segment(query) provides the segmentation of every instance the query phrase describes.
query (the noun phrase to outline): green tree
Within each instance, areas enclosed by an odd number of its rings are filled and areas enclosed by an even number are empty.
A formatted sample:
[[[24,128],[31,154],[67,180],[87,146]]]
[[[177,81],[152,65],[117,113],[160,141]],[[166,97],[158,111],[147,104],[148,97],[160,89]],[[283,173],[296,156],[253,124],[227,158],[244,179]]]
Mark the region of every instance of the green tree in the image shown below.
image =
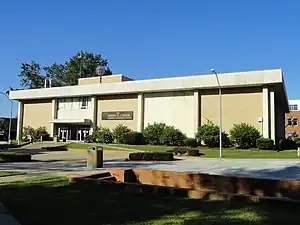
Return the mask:
[[[95,54],[87,52],[79,52],[73,56],[64,63],[62,64],[55,63],[46,66],[42,66],[35,61],[31,61],[30,63],[21,63],[21,71],[19,75],[20,83],[23,88],[27,88],[31,89],[36,88],[42,88],[44,85],[44,79],[51,79],[53,87],[60,86],[74,85],[78,84],[78,78],[83,78],[96,76],[96,67],[99,65],[105,66],[106,70],[104,75],[111,75],[112,73],[108,65],[108,61],[102,58],[101,54]]]

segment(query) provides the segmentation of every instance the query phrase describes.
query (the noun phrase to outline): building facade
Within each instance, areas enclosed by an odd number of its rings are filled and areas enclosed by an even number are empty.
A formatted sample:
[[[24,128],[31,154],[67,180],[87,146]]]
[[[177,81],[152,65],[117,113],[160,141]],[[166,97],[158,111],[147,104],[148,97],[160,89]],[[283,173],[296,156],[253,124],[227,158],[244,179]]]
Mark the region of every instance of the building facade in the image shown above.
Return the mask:
[[[110,76],[79,79],[78,85],[73,86],[11,91],[10,99],[19,100],[17,137],[21,138],[23,126],[30,126],[36,128],[42,126],[46,127],[51,136],[57,135],[62,139],[81,141],[92,132],[94,126],[102,126],[112,129],[119,124],[126,124],[131,130],[142,131],[144,127],[155,122],[163,122],[179,129],[189,137],[194,137],[199,125],[204,124],[210,121],[219,124],[219,104],[218,87],[215,75],[203,75],[145,80],[133,80],[121,75],[112,75]],[[284,137],[284,114],[289,111],[282,70],[269,70],[220,74],[219,78],[222,89],[222,107],[223,129],[227,132],[232,128],[233,124],[244,122],[255,126],[264,137],[275,139],[279,137]]]
[[[299,122],[300,116],[300,100],[289,100],[289,108],[290,112],[285,114],[285,135],[287,138],[290,137],[299,137],[300,133],[300,126]]]

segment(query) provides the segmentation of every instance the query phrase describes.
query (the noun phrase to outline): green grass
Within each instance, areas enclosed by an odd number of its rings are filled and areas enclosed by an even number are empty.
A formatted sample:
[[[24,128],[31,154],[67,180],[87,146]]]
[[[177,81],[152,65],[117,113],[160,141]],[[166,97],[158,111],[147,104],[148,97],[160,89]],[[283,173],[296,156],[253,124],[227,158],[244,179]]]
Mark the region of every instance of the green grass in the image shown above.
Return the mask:
[[[233,225],[260,224],[280,225],[283,224],[300,224],[299,209],[298,205],[290,203],[267,201],[263,203],[230,202],[221,200],[202,200],[179,198],[169,198],[146,195],[133,195],[121,193],[110,186],[104,186],[91,183],[89,184],[79,184],[69,183],[67,179],[62,177],[43,177],[30,180],[1,185],[0,198],[9,210],[22,225],[63,225],[68,224],[77,225],[86,224],[90,225],[107,224],[122,224],[126,225],[139,224],[186,224],[190,225],[203,224]]]
[[[14,176],[18,175],[22,175],[27,174],[23,172],[13,171],[0,171],[0,177]]]
[[[89,148],[87,147],[93,146],[93,144],[81,143],[68,143],[67,145],[66,143],[66,147],[69,149],[76,150],[86,150]],[[116,148],[111,148],[105,145],[103,145],[103,149],[106,150],[119,150]]]

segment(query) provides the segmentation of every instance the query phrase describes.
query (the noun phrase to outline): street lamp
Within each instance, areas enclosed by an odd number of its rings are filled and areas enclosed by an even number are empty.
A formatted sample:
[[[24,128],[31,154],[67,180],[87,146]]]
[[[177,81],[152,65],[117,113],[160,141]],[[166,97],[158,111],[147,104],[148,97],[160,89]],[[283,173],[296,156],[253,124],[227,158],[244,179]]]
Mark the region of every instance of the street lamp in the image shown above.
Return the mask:
[[[84,61],[83,56],[81,52],[78,56],[79,61],[80,59],[80,63],[79,68],[80,66],[79,71],[79,78],[81,78],[82,74],[83,61],[83,59]]]
[[[10,102],[11,103],[10,114],[9,128],[8,135],[8,141],[10,145],[11,142],[11,133],[12,119],[13,104],[13,101],[10,99],[9,98],[5,93],[1,92],[0,93],[0,94],[5,96]]]
[[[219,157],[222,158],[222,93],[221,86],[220,84],[218,75],[215,69],[211,68],[210,71],[214,74],[215,74],[218,86],[219,92]]]

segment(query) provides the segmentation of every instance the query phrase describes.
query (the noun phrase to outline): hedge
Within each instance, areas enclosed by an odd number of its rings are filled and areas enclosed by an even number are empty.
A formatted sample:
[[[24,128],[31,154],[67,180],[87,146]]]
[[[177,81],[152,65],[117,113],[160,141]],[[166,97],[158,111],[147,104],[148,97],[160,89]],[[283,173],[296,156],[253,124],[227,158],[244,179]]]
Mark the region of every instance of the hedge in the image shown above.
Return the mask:
[[[266,138],[259,138],[258,140],[257,138],[256,144],[257,148],[261,150],[270,150],[274,149],[274,141],[272,139]]]
[[[134,161],[170,161],[174,160],[173,153],[169,152],[136,152],[134,153],[130,153],[129,156],[129,160]]]
[[[140,132],[131,131],[131,132],[124,133],[122,136],[122,139],[124,144],[135,145],[140,145],[145,144],[145,139],[142,133]]]
[[[200,154],[199,149],[195,148],[183,147],[173,147],[175,148],[165,151],[167,152],[174,153],[176,155],[182,155],[195,156],[199,156]]]
[[[24,153],[8,152],[0,152],[0,162],[27,162],[31,161],[31,155]]]

